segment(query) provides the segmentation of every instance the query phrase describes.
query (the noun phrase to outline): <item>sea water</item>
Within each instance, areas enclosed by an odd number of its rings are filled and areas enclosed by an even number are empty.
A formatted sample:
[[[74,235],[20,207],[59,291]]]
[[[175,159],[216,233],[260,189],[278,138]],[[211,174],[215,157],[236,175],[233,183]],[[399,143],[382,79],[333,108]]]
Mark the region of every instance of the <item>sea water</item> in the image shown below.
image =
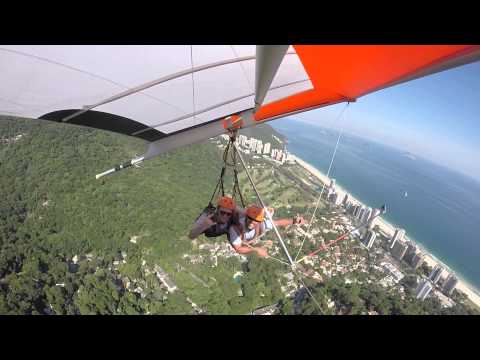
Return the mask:
[[[418,156],[378,143],[343,133],[328,177],[336,179],[336,183],[367,206],[379,207],[386,202],[388,211],[382,217],[393,225],[406,229],[406,235],[452,269],[458,276],[479,289],[480,285],[480,182]],[[288,138],[287,150],[311,164],[326,175],[339,133],[340,132],[290,119],[282,119],[269,123],[278,131]]]

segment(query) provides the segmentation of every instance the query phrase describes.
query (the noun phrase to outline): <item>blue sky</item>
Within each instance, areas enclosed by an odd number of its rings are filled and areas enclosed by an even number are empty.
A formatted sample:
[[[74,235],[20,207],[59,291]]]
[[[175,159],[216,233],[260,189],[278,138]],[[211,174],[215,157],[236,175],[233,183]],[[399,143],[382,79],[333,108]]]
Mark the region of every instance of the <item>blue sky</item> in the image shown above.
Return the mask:
[[[480,61],[408,82],[361,97],[346,110],[345,117],[338,121],[338,116],[345,104],[340,104],[292,116],[291,118],[335,129],[343,127],[345,132],[384,143],[426,158],[480,180]]]

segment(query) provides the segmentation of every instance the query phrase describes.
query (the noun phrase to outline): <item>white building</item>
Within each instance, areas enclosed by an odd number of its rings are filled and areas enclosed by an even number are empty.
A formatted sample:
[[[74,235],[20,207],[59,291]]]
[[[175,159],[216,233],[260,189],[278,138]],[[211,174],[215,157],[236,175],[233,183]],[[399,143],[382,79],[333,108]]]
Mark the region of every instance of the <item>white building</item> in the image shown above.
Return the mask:
[[[424,301],[431,291],[433,287],[429,280],[425,279],[424,280],[420,282],[416,289],[416,298]]]
[[[388,262],[384,262],[380,264],[384,267],[384,268],[390,275],[395,283],[397,283],[401,280],[402,280],[404,276],[402,272],[399,270],[392,264]]]
[[[365,212],[363,217],[361,221],[363,223],[367,223],[372,213],[372,208],[370,207],[368,207]]]
[[[256,145],[256,150],[257,154],[262,154],[263,150],[263,144],[261,140],[259,140]]]
[[[363,206],[361,206],[360,210],[358,212],[357,219],[360,220],[363,218],[363,215],[365,211],[365,207]]]
[[[283,156],[283,152],[282,150],[278,150],[277,154],[276,155],[276,159],[277,161],[281,161],[281,160]]]
[[[250,144],[249,149],[253,152],[255,152],[258,140],[252,137],[251,139],[250,137],[250,139],[249,146]]]
[[[361,205],[360,204],[356,204],[355,206],[354,204],[353,215],[353,216],[357,218],[361,209]]]
[[[368,222],[368,229],[373,229],[374,223],[374,221],[380,213],[380,210],[375,208],[373,210]]]
[[[458,282],[458,281],[457,277],[453,274],[449,274],[446,279],[445,282],[443,289],[447,294],[451,295],[456,286]]]
[[[238,138],[241,146],[246,147],[247,145],[247,137],[244,135],[239,135]]]
[[[396,241],[398,240],[403,241],[403,238],[405,234],[405,230],[403,229],[397,228],[391,240],[391,244],[390,248],[392,249],[394,246]]]
[[[429,276],[429,280],[431,280],[433,284],[436,284],[439,280],[441,277],[442,273],[444,269],[439,265],[437,264],[431,272]]]
[[[372,230],[368,230],[364,238],[363,242],[365,246],[369,249],[372,247],[376,238],[376,233]]]
[[[278,149],[277,151],[277,149],[272,149],[271,154],[271,158],[275,159],[277,154]]]
[[[154,270],[159,281],[167,288],[168,292],[173,293],[176,289],[177,291],[177,286],[170,280],[167,274],[160,266],[156,265],[155,264],[154,269]]]
[[[266,143],[264,144],[263,153],[265,154],[269,154],[271,149],[271,143]]]

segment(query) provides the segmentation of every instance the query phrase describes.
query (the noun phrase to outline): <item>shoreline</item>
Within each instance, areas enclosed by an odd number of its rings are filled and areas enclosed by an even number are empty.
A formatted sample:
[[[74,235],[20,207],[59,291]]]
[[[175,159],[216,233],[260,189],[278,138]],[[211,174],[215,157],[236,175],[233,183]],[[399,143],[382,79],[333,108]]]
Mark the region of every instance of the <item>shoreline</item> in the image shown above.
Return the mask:
[[[464,294],[476,305],[480,308],[480,291],[459,276],[458,276],[456,272],[433,255],[422,245],[412,239],[411,237],[405,236],[405,238],[419,247],[425,256],[424,261],[429,266],[433,268],[437,264],[443,267],[447,271],[452,273],[457,277],[458,281],[456,285],[456,289]],[[293,154],[290,154],[297,164],[298,164],[322,182],[327,187],[331,179],[325,175],[315,167]],[[379,216],[374,220],[374,224],[378,226],[382,232],[389,236],[393,236],[396,227],[391,224],[387,221]],[[361,201],[356,198],[350,193],[337,184],[334,185],[339,199],[343,199],[343,198],[347,192],[350,200],[358,204],[364,205]]]

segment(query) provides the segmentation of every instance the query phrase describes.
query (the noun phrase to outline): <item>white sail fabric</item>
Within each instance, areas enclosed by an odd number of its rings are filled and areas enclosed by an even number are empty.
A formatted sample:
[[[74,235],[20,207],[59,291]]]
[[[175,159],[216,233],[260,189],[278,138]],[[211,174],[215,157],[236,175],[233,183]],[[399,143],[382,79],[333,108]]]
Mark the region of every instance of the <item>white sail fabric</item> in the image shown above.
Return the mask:
[[[0,114],[37,118],[59,110],[79,110],[102,101],[125,91],[160,78],[196,67],[241,57],[255,57],[255,46],[219,45],[163,45],[159,46],[73,45],[16,45],[0,46]],[[93,110],[120,116],[156,129],[166,134],[197,126],[227,115],[254,107],[255,58],[248,60],[217,66],[190,74],[162,83],[94,108]],[[298,57],[290,46],[265,99],[265,104],[311,88],[312,85]],[[210,110],[194,116],[187,116],[209,108]],[[111,131],[115,131],[114,123]]]

